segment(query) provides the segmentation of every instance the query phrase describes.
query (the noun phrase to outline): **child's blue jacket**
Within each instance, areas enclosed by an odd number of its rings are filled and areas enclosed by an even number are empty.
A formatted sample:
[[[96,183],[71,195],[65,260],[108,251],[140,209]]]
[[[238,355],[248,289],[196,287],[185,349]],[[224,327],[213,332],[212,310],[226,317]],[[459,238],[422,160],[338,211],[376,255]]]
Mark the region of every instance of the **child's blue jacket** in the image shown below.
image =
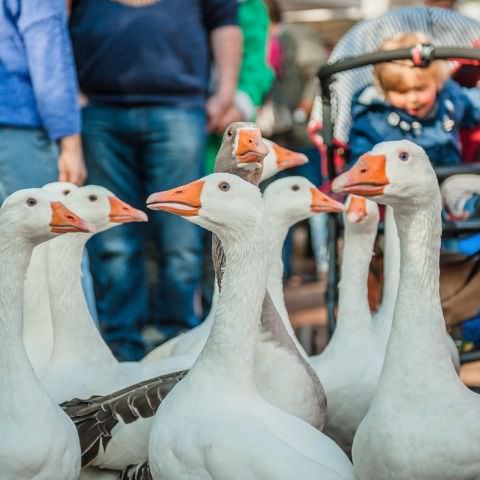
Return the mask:
[[[349,137],[350,164],[356,161],[359,156],[372,149],[375,144],[384,141],[408,139],[423,147],[434,165],[453,165],[461,162],[461,153],[459,139],[459,132],[460,128],[480,125],[480,88],[467,89],[462,87],[452,80],[448,80],[438,95],[437,102],[432,112],[425,118],[413,117],[401,109],[396,108],[387,103],[380,92],[373,84],[362,89],[353,96],[351,109],[352,121]]]

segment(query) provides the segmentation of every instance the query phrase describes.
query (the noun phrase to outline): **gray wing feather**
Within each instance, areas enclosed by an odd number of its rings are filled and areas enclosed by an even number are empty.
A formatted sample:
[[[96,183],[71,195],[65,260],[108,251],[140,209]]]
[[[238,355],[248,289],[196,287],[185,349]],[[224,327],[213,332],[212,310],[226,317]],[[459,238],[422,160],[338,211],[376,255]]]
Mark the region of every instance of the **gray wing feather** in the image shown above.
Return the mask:
[[[79,435],[82,454],[82,468],[90,465],[100,451],[104,451],[112,437],[112,431],[115,426],[120,421],[126,424],[132,423],[139,418],[148,418],[154,416],[161,402],[177,383],[185,377],[188,371],[180,371],[141,382],[105,396],[93,396],[88,399],[75,399],[62,403],[61,406],[74,423]]]

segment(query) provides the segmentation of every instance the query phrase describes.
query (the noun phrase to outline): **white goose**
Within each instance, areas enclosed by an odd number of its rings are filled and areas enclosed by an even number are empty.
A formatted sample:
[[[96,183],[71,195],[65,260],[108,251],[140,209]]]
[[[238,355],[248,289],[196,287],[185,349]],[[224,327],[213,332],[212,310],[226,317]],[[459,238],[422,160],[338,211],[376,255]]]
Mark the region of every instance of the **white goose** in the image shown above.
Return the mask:
[[[24,292],[24,320],[23,339],[26,350],[33,367],[37,374],[43,370],[49,361],[53,348],[53,329],[51,317],[46,268],[48,243],[43,243],[35,247],[29,265],[25,281]],[[48,191],[64,196],[79,187],[69,182],[56,182],[44,187]]]
[[[280,315],[277,321],[284,332],[283,336],[292,344],[285,348],[280,348],[272,338],[270,332],[266,332],[263,328],[256,348],[254,374],[259,391],[265,399],[280,408],[307,421],[317,427],[323,427],[324,410],[322,400],[324,395],[315,373],[309,365],[307,355],[296,338],[288,318],[283,298],[281,249],[289,227],[294,223],[315,213],[322,212],[337,212],[343,210],[343,205],[323,194],[304,178],[298,177],[290,177],[275,182],[267,188],[265,198],[269,231],[271,236],[269,252],[270,261],[269,272],[269,289],[272,285],[272,300]],[[203,347],[213,324],[214,311],[209,320],[202,328],[203,341],[191,345],[196,358]],[[294,358],[299,354],[308,368]],[[293,355],[291,349],[296,349]]]
[[[354,435],[369,406],[377,385],[384,358],[384,352],[374,326],[368,301],[367,284],[368,275],[379,218],[378,206],[374,202],[368,201],[360,197],[350,196],[347,200],[344,222],[345,228],[343,257],[339,290],[338,319],[334,334],[324,351],[319,355],[311,358],[311,362],[325,389],[328,401],[325,432],[337,441],[345,451],[350,452]]]
[[[93,228],[66,208],[52,195],[37,189],[29,189],[16,192],[7,198],[0,209],[0,227],[1,235],[0,252],[3,274],[0,278],[0,324],[2,343],[0,351],[0,412],[2,439],[0,443],[0,470],[2,480],[43,480],[58,478],[65,480],[77,480],[80,470],[80,446],[74,425],[49,396],[35,374],[26,353],[22,337],[22,313],[24,280],[33,249],[38,244],[65,232],[88,232]]]
[[[218,297],[218,285],[215,280],[211,310],[203,322],[198,326],[189,331],[175,337],[154,349],[145,356],[142,362],[151,362],[168,356],[183,355],[192,355],[196,358],[204,346],[212,325],[215,314]],[[268,151],[266,156],[263,161],[263,168],[260,180],[260,183],[272,177],[281,171],[308,163],[308,158],[303,154],[289,150],[267,139],[263,139]]]
[[[445,340],[445,326],[439,298],[439,259],[441,228],[441,200],[437,181],[431,165],[423,149],[408,141],[379,143],[372,151],[359,159],[352,169],[335,180],[333,186],[334,190],[364,195],[392,206],[399,235],[401,252],[400,282],[392,328],[380,381],[369,410],[356,433],[353,445],[353,458],[358,480],[471,480],[480,478],[480,433],[477,427],[480,420],[480,400],[462,384],[453,367]]]
[[[85,397],[95,394],[104,394],[143,379],[141,374],[131,376],[126,373],[126,368],[122,369],[101,336],[92,319],[85,300],[81,284],[81,260],[85,244],[92,235],[68,235],[49,242],[48,249],[48,278],[54,337],[54,345],[51,357],[46,367],[41,373],[40,378],[54,399],[59,402],[71,399],[76,396]],[[125,204],[101,186],[87,186],[71,192],[63,201],[73,210],[91,222],[99,232],[125,222],[134,221],[146,221],[147,217],[144,213]]]
[[[227,259],[215,322],[205,347],[191,370],[162,403],[157,411],[150,437],[149,458],[153,479],[160,480],[187,478],[210,479],[290,479],[353,479],[352,466],[341,450],[329,439],[306,423],[282,411],[265,401],[258,393],[253,374],[255,351],[267,278],[268,262],[268,235],[265,225],[265,214],[262,199],[257,188],[234,175],[222,173],[214,174],[182,187],[149,196],[148,203],[150,208],[178,214],[214,232],[221,240]]]
[[[293,331],[285,304],[283,286],[283,266],[282,255],[283,245],[289,229],[295,224],[318,213],[329,212],[341,212],[344,208],[343,204],[335,201],[323,193],[304,177],[292,176],[272,182],[266,189],[263,196],[265,205],[270,236],[268,286],[273,301],[282,318],[289,333],[295,341],[300,352],[306,357],[306,353],[297,340]]]

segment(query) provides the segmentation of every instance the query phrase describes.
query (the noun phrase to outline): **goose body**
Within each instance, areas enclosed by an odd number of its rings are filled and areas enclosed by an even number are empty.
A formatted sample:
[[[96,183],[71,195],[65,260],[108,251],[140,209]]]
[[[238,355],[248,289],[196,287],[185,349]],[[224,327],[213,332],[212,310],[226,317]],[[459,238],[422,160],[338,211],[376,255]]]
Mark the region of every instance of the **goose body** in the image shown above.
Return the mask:
[[[358,480],[471,480],[480,478],[480,433],[476,427],[480,419],[480,400],[461,383],[451,362],[445,338],[445,328],[439,297],[439,258],[441,227],[441,203],[437,181],[429,160],[423,149],[408,141],[381,143],[357,162],[352,169],[336,179],[333,185],[334,190],[364,195],[392,206],[400,240],[401,256],[400,280],[394,317],[385,360],[378,387],[368,412],[358,429],[353,442],[353,459]]]
[[[369,406],[377,385],[383,363],[384,351],[374,326],[367,298],[367,279],[379,218],[378,208],[376,204],[359,197],[349,196],[344,214],[344,245],[341,278],[339,289],[338,321],[334,334],[324,351],[319,355],[311,357],[311,362],[325,389],[328,400],[328,405],[325,432],[333,438],[349,453],[355,433]]]
[[[37,245],[61,233],[70,232],[88,232],[92,228],[66,208],[53,196],[39,189],[30,189],[16,192],[7,198],[0,209],[0,227],[2,240],[0,248],[0,256],[4,272],[0,279],[0,324],[2,343],[0,354],[0,411],[2,439],[0,443],[0,470],[2,480],[49,480],[57,477],[66,480],[77,480],[80,470],[80,445],[74,425],[47,393],[34,372],[26,353],[22,336],[22,314],[24,279],[33,249]]]
[[[255,348],[267,279],[268,263],[267,249],[268,241],[262,201],[258,189],[235,176],[227,174],[214,174],[199,181],[170,191],[152,195],[149,199],[149,207],[179,214],[219,235],[227,258],[215,321],[204,349],[188,374],[161,404],[156,414],[150,437],[149,458],[153,480],[186,478],[205,479],[319,479],[353,479],[352,467],[344,454],[332,441],[303,421],[286,413],[264,400],[258,392],[254,378]]]

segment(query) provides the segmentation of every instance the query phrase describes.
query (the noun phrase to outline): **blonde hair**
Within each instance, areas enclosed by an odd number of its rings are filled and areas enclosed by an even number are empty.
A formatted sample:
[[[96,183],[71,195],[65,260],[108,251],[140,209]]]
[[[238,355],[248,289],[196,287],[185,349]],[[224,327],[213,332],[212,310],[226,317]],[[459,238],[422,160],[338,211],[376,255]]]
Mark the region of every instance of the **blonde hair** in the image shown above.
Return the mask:
[[[412,60],[402,60],[398,61],[381,63],[374,66],[373,70],[375,83],[384,93],[401,89],[404,82],[404,76],[407,71],[415,74],[420,81],[427,78],[433,78],[437,84],[437,88],[440,89],[448,77],[448,70],[446,61],[436,60],[432,61],[428,67],[421,67],[415,66]],[[401,33],[387,39],[380,45],[380,50],[385,51],[403,48],[409,48],[419,44],[431,43],[430,39],[423,32],[410,32],[406,33]]]

